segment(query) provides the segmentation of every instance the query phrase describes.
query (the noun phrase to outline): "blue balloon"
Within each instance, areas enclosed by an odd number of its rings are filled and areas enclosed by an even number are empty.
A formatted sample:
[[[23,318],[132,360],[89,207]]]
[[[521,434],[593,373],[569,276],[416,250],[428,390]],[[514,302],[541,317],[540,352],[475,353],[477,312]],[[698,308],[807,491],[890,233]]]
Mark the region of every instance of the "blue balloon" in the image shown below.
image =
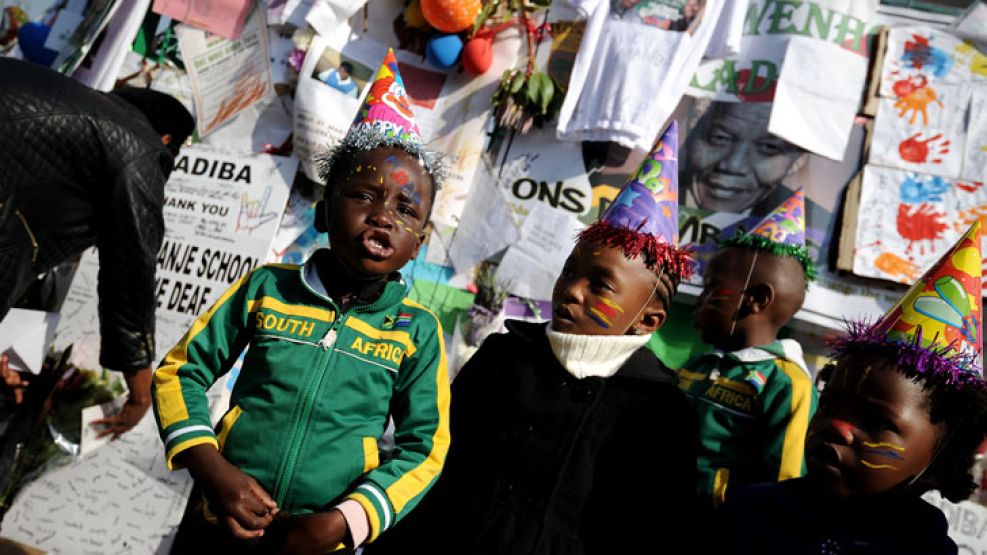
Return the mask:
[[[29,22],[20,27],[18,34],[18,44],[26,60],[48,67],[53,63],[59,52],[44,47],[45,42],[51,30],[49,27],[39,22]]]
[[[458,35],[453,34],[451,35],[442,35],[434,37],[427,42],[425,53],[426,61],[433,66],[444,70],[452,67],[457,63],[463,49],[463,45],[462,41]]]

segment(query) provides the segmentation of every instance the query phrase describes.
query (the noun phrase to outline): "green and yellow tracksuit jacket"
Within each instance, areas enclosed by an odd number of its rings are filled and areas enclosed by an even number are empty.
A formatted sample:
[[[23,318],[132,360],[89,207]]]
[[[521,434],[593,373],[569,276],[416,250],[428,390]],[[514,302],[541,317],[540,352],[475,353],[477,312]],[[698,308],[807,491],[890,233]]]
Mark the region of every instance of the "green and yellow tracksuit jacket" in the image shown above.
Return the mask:
[[[679,385],[695,406],[699,419],[700,446],[698,460],[697,502],[701,513],[716,507],[724,500],[729,486],[733,490],[745,484],[779,481],[804,475],[804,445],[808,424],[816,408],[818,395],[803,359],[801,347],[794,340],[786,339],[733,352],[714,351],[695,358],[679,371]]]
[[[345,498],[357,500],[368,514],[371,541],[411,510],[432,485],[443,465],[450,439],[448,426],[449,384],[441,325],[430,311],[405,297],[405,285],[389,281],[376,301],[340,314],[332,300],[316,292],[304,279],[303,266],[271,265],[260,267],[233,285],[208,311],[197,319],[179,344],[169,352],[155,373],[153,389],[154,412],[165,444],[169,469],[177,453],[203,443],[216,446],[225,458],[259,482],[272,495],[281,510],[302,514],[328,509]],[[244,348],[249,346],[231,396],[230,408],[214,431],[211,424],[205,391],[232,366]],[[381,461],[376,446],[391,414],[395,423],[395,447],[391,456]]]

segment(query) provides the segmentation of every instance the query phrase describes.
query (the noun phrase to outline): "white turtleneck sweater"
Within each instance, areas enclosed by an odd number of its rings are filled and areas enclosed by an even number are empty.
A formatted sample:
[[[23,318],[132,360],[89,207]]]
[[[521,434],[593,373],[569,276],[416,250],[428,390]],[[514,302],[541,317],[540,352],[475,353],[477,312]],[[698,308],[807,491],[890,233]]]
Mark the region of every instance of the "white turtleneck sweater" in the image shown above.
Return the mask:
[[[566,370],[577,379],[589,377],[610,377],[623,365],[633,352],[648,342],[650,335],[580,335],[563,333],[552,330],[550,323],[546,328],[546,335],[554,355]]]

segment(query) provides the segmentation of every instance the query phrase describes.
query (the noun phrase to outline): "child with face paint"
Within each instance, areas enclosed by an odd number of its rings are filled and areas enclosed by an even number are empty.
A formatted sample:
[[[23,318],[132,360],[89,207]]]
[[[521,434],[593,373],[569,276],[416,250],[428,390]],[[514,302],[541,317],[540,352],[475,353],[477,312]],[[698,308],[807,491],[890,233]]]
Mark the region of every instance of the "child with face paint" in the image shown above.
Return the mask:
[[[777,340],[778,332],[802,305],[807,281],[815,275],[805,247],[804,198],[800,189],[744,236],[739,235],[727,241],[705,269],[703,291],[696,303],[693,323],[712,350],[691,360],[679,373],[680,386],[693,403],[699,416],[701,445],[698,458],[697,507],[700,514],[707,514],[740,486],[751,483],[781,481],[804,474],[803,442],[818,396],[802,356],[801,346],[792,339]]]
[[[173,553],[320,553],[370,542],[414,508],[440,472],[449,443],[448,422],[449,386],[441,327],[434,314],[408,298],[398,270],[417,255],[443,169],[436,156],[423,150],[392,51],[376,75],[376,84],[348,133],[322,164],[326,195],[317,207],[316,228],[329,234],[330,249],[317,252],[302,266],[269,264],[253,271],[228,290],[165,357],[154,378],[155,411],[170,468],[187,467],[196,485],[173,547]],[[204,391],[235,362],[244,347],[249,347],[231,397],[231,407],[214,431]],[[376,446],[391,416],[395,422],[395,448],[391,457],[380,457]]]
[[[441,554],[500,554],[633,553],[642,545],[654,545],[657,551],[680,554],[690,536],[692,487],[695,470],[696,426],[694,413],[675,383],[675,375],[644,346],[652,332],[665,322],[666,307],[680,279],[692,268],[688,253],[676,247],[677,231],[676,128],[671,127],[601,220],[583,231],[554,287],[552,320],[548,325],[508,321],[508,334],[490,336],[457,376],[452,388],[451,426],[454,439],[443,475],[417,511],[366,551],[370,555],[415,551],[410,546]]]
[[[978,223],[876,323],[852,323],[846,333],[832,341],[833,361],[819,375],[825,386],[806,443],[808,470],[806,477],[772,485],[753,486],[733,495],[715,515],[714,535],[704,554],[811,553],[922,555],[957,554],[957,547],[948,536],[945,515],[919,497],[933,488],[952,501],[966,500],[976,486],[971,470],[977,449],[987,433],[987,390],[979,363],[982,329],[980,232]]]

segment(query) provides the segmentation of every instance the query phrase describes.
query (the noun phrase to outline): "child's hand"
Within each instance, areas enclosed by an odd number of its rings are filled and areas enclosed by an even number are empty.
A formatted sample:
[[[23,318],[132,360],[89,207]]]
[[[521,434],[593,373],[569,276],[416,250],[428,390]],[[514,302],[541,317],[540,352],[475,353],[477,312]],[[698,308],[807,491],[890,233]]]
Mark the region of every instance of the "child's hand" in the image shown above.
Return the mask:
[[[347,528],[345,519],[340,511],[336,510],[305,515],[279,515],[270,529],[276,537],[272,539],[275,544],[272,552],[282,554],[321,554],[330,550],[343,541],[346,536]]]
[[[265,490],[252,478],[230,463],[212,445],[198,445],[180,454],[182,458],[179,462],[187,467],[195,480],[200,486],[213,511],[217,514],[235,537],[242,539],[250,539],[263,536],[265,528],[270,525],[277,511],[277,504]]]

